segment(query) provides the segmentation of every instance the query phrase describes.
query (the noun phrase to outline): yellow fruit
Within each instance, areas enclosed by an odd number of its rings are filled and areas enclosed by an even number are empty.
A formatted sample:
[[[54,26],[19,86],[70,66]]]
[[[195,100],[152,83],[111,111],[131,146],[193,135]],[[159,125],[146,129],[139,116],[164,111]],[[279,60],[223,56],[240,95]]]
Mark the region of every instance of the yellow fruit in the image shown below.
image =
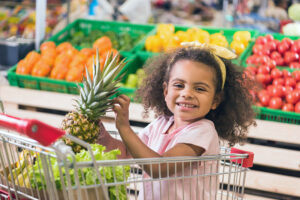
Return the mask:
[[[157,27],[157,35],[163,38],[164,38],[169,36],[167,35],[174,34],[175,30],[175,26],[172,24],[158,24]]]
[[[243,42],[239,41],[235,41],[235,40],[231,42],[230,47],[236,51],[234,52],[238,55],[240,55],[245,49],[246,48]]]
[[[179,46],[180,45],[180,41],[178,37],[175,35],[171,36],[170,37],[165,39],[164,41],[163,39],[163,47],[164,51],[168,51],[173,49]]]
[[[179,38],[180,42],[188,42],[189,40],[189,36],[186,32],[182,31],[178,31],[175,33],[175,37],[176,36]]]
[[[221,33],[215,33],[211,35],[210,36],[210,42],[208,43],[215,45],[221,46],[224,47],[228,47],[228,42],[225,36]]]
[[[195,37],[195,41],[196,40],[201,43],[209,43],[210,39],[210,35],[207,31],[200,29],[196,32],[194,39]]]
[[[233,38],[234,41],[238,41],[242,42],[245,46],[247,46],[249,41],[251,40],[251,33],[248,31],[238,31],[234,33]]]
[[[156,52],[160,52],[162,49],[161,40],[159,36],[155,35],[147,37],[146,41],[145,42],[145,47],[147,51]]]
[[[212,40],[211,39],[210,44],[217,45],[222,47],[226,47],[227,48],[228,47],[228,43],[226,39],[224,40],[225,39],[221,40]]]
[[[219,32],[220,33],[215,33],[210,35],[210,40],[222,40],[226,39],[224,35],[223,34]]]

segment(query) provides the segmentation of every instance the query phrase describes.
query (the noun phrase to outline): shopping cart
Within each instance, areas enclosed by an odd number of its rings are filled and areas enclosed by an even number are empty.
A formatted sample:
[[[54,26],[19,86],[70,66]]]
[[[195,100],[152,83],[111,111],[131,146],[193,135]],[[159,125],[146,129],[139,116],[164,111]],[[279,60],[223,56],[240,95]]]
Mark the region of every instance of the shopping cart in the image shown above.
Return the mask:
[[[157,199],[243,199],[246,172],[253,162],[253,153],[231,148],[221,148],[221,153],[217,155],[194,157],[178,157],[142,159],[104,160],[99,160],[99,155],[91,145],[70,135],[66,134],[62,131],[36,120],[22,119],[6,115],[0,113],[0,199],[18,199],[22,200],[33,199]],[[62,143],[61,137],[67,138],[81,145],[85,148],[81,156],[86,156],[90,159],[78,161],[78,155],[73,153],[70,147]],[[164,165],[171,170],[166,172],[160,171]],[[154,173],[157,168],[159,173]]]

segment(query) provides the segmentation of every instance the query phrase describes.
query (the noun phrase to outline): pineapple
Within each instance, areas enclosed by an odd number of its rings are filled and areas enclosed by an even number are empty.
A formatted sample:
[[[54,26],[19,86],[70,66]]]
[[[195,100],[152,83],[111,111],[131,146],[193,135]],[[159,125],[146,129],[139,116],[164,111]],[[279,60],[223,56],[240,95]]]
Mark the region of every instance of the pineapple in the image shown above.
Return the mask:
[[[113,56],[112,54],[108,55],[103,68],[103,71],[100,70],[100,66],[98,53],[97,51],[96,62],[97,63],[93,63],[93,79],[89,74],[86,68],[86,77],[83,81],[83,87],[79,86],[80,90],[80,94],[79,99],[75,100],[76,104],[74,105],[75,109],[66,115],[62,123],[62,129],[66,131],[67,133],[77,137],[82,140],[89,143],[96,143],[99,135],[102,131],[106,131],[103,127],[100,117],[104,116],[107,111],[112,109],[112,100],[108,98],[112,96],[117,93],[117,85],[121,80],[124,75],[125,70],[121,71],[125,65],[125,60],[119,61],[119,55]],[[71,140],[66,139],[66,144],[70,145],[75,153],[81,151],[81,146],[70,141]],[[121,72],[121,73],[117,78],[117,76]]]

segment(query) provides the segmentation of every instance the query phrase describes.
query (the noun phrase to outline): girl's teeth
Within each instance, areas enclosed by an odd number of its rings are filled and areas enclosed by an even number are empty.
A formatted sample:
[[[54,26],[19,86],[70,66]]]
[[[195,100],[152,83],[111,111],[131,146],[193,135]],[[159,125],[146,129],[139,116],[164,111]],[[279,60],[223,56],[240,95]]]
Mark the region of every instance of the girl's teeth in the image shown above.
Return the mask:
[[[184,107],[193,108],[194,106],[195,105],[185,104],[179,104],[179,105]]]

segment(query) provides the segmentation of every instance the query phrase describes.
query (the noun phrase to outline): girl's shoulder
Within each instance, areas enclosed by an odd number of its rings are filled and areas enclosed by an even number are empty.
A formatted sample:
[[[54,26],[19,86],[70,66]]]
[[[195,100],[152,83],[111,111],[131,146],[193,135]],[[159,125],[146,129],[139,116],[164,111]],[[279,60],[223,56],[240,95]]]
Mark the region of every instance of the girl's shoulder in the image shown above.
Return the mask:
[[[174,121],[172,115],[171,117],[164,115],[160,115],[162,116],[159,116],[145,127],[142,131],[143,133],[144,131],[147,135],[153,132],[159,132],[163,133],[167,131],[169,127],[173,122]]]

